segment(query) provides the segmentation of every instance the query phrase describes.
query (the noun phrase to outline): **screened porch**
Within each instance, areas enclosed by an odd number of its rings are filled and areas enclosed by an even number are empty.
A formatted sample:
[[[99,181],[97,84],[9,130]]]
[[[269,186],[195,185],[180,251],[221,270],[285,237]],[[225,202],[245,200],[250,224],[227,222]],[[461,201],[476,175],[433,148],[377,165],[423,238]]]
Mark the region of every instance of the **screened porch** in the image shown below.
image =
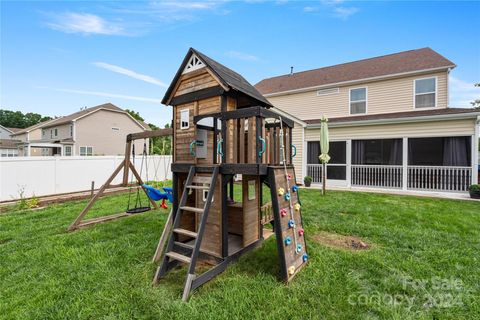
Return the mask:
[[[455,137],[402,138],[392,139],[374,139],[335,141],[330,142],[331,162],[326,166],[327,184],[351,187],[372,187],[392,189],[442,191],[467,191],[468,186],[473,182],[472,140],[470,136]],[[313,178],[313,183],[321,183],[322,177],[322,166],[319,162],[318,157],[320,150],[319,141],[308,141],[307,146],[307,174]]]

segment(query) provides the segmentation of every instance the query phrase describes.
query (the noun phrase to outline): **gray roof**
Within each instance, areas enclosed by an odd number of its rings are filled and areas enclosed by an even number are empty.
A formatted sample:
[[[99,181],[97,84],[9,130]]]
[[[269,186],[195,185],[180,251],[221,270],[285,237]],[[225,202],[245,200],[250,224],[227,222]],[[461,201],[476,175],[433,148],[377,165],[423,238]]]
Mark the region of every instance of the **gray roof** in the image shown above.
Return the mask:
[[[45,128],[70,123],[70,122],[100,109],[120,112],[128,114],[126,111],[110,103],[107,103],[93,107],[84,109],[66,116],[47,121],[37,124],[14,133],[14,135],[25,133],[30,131],[34,129]],[[150,128],[147,124],[142,121],[137,120],[146,130],[150,130]]]
[[[258,101],[262,105],[269,107],[272,106],[264,96],[252,85],[244,78],[241,75],[193,48],[190,48],[182,63],[170,85],[165,94],[164,98],[162,99],[162,103],[166,104],[174,88],[176,83],[181,75],[183,70],[192,54],[197,55],[204,63],[218,78],[224,86],[229,87],[246,95]]]

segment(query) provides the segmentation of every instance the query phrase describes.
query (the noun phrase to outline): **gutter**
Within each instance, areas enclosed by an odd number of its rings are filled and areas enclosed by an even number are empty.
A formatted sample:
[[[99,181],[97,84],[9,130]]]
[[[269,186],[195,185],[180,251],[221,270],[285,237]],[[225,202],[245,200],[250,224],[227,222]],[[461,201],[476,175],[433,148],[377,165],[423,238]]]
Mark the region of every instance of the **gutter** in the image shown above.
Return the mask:
[[[337,86],[341,86],[358,83],[380,80],[399,77],[408,75],[412,75],[424,73],[437,71],[450,70],[456,66],[454,64],[449,66],[420,70],[413,71],[401,73],[392,74],[381,76],[366,78],[352,80],[339,82],[316,86],[309,87],[290,90],[278,92],[263,94],[265,98],[272,97],[312,91],[324,88],[328,88]]]
[[[454,120],[469,119],[476,118],[478,123],[480,117],[480,111],[476,112],[461,114],[457,114],[422,116],[402,118],[382,119],[378,119],[355,121],[349,121],[335,122],[329,123],[329,128],[339,127],[343,127],[366,126],[370,125],[391,124],[407,123],[422,122],[429,122],[441,120]],[[307,124],[306,129],[313,129],[320,128],[321,124]]]

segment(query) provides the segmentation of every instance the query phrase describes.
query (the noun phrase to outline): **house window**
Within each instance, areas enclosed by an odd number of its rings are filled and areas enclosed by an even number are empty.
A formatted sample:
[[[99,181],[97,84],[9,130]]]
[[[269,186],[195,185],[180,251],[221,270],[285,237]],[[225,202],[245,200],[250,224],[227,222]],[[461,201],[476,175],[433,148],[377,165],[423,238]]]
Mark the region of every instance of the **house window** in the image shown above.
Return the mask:
[[[70,125],[70,137],[73,137],[73,125]]]
[[[93,147],[87,146],[81,146],[79,152],[80,150],[80,156],[92,156],[93,154]]]
[[[181,110],[180,115],[181,115],[180,118],[181,123],[180,124],[180,129],[188,129],[189,127],[189,109],[183,109],[185,110]]]
[[[58,135],[58,130],[56,127],[54,130],[54,136],[57,137]]]
[[[41,149],[42,153],[42,156],[50,156],[50,149],[48,148],[43,148]]]
[[[50,138],[53,139],[53,131],[54,130],[50,129]]]
[[[45,137],[46,135],[46,130],[44,129],[42,129],[42,137]]]
[[[119,131],[119,128],[117,127],[112,127],[112,130],[115,131]]]
[[[436,78],[431,78],[417,79],[414,81],[415,91],[415,108],[430,108],[436,106]]]
[[[367,113],[367,88],[358,88],[354,89],[350,89],[350,114],[363,114]]]
[[[72,156],[72,146],[65,146],[64,151],[64,155],[67,156]]]

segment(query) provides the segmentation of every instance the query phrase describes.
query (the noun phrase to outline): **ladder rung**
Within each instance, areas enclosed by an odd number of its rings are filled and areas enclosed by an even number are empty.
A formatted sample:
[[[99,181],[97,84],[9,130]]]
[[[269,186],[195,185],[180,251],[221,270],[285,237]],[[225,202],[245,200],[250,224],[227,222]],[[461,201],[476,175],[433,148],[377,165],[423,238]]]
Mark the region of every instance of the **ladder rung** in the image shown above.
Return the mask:
[[[193,207],[185,206],[180,207],[181,210],[184,210],[192,212],[200,213],[204,213],[204,209]]]
[[[191,258],[175,252],[170,252],[166,253],[166,255],[171,258],[182,262],[190,264],[189,263],[191,262]]]
[[[189,230],[178,228],[174,229],[173,228],[173,232],[180,234],[181,234],[195,238],[197,237],[197,233],[194,232]]]
[[[192,189],[208,190],[209,190],[210,187],[208,186],[202,186],[190,185],[186,187]]]
[[[195,183],[201,183],[210,184],[212,179],[211,177],[207,176],[194,176],[192,181]]]

